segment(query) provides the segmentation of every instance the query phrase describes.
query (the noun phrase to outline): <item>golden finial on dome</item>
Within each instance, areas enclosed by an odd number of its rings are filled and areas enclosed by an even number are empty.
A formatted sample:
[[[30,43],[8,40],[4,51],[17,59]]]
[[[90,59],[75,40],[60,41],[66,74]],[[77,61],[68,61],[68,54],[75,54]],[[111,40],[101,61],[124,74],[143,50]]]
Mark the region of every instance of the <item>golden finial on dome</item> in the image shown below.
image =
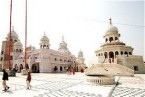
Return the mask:
[[[110,18],[109,20],[109,24],[112,25],[112,19]]]

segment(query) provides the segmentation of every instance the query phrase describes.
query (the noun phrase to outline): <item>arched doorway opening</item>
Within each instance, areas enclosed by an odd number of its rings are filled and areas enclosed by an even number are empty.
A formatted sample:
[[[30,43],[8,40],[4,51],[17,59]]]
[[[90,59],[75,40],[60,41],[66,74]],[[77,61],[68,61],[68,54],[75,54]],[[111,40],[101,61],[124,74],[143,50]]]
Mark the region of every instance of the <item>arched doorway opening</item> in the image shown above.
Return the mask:
[[[60,71],[62,71],[62,66],[60,66]]]
[[[109,63],[114,62],[114,53],[113,52],[109,52],[109,62],[111,62]]]
[[[104,53],[105,58],[108,58],[107,52]]]
[[[119,53],[117,50],[115,53],[115,57],[120,54]]]
[[[128,52],[126,51],[124,54],[128,56]]]
[[[29,65],[27,63],[26,65],[26,69],[29,69]]]
[[[16,71],[18,71],[18,67],[16,63],[14,67]]]
[[[32,72],[35,73],[39,73],[39,63],[35,63],[37,64],[33,64],[32,67]]]
[[[123,51],[121,51],[121,55],[123,55]]]
[[[114,53],[113,52],[109,52],[109,58],[114,58]]]
[[[21,63],[20,66],[20,73],[23,68],[23,65]]]

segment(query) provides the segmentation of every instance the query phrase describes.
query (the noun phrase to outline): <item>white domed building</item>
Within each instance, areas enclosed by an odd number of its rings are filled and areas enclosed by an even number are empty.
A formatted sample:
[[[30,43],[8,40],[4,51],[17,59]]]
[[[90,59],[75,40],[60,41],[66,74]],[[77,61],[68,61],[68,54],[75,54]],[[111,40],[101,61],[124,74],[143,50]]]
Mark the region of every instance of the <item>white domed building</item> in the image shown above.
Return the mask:
[[[27,53],[28,55],[28,61],[29,69],[33,72],[65,72],[67,68],[75,68],[75,63],[76,57],[70,53],[67,47],[67,45],[62,38],[62,41],[59,46],[59,49],[57,50],[50,49],[50,46],[48,37],[44,34],[44,35],[40,40],[40,49],[35,49],[31,50]]]
[[[23,69],[28,69],[32,71],[33,73],[44,72],[67,72],[65,71],[69,68],[75,68],[75,64],[76,58],[74,55],[73,56],[67,47],[67,43],[65,42],[63,38],[62,37],[62,41],[59,45],[59,49],[57,50],[50,49],[50,47],[49,38],[44,34],[40,40],[40,44],[39,42],[40,47],[41,48],[37,49],[34,47],[30,45],[30,46],[26,48],[26,66],[25,64],[24,59],[25,54],[22,43],[20,41],[18,38],[18,34],[13,29],[11,35],[12,39],[11,54],[11,68],[15,68],[19,71],[21,71]],[[8,64],[8,54],[9,36],[10,36],[9,33],[7,38],[6,36],[6,41],[3,41],[2,46],[1,55],[0,66],[2,70],[4,68],[7,69],[9,68],[7,64]]]
[[[119,40],[119,39],[121,35],[119,33],[118,28],[112,25],[112,22],[110,18],[110,23],[109,27],[106,32],[103,38],[104,38],[105,42],[104,44],[99,47],[101,48],[95,51],[96,55],[98,58],[98,64],[96,64],[86,70],[86,75],[132,75],[141,73],[145,73],[145,65],[142,56],[134,55],[133,54],[133,48],[130,46],[128,46],[124,43]]]
[[[8,50],[9,52],[9,45],[10,33],[8,33],[5,41],[2,41],[2,44],[0,58],[0,69],[7,68],[9,68],[8,63],[9,56],[7,55],[9,55]],[[23,51],[22,46],[22,45],[19,41],[18,35],[15,31],[13,26],[12,28],[11,37],[11,42],[10,51],[13,52],[13,50],[18,51]],[[13,64],[12,59],[13,59],[12,52],[10,58],[11,59],[10,63]],[[14,44],[15,46],[17,48],[14,48]],[[9,67],[12,68],[12,67],[13,66]]]

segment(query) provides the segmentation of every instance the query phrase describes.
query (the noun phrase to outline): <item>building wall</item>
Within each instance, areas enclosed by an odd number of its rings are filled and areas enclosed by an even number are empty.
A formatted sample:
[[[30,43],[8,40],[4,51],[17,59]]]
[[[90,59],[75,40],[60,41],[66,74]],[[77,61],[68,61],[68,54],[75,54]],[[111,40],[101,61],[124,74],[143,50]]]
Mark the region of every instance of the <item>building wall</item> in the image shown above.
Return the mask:
[[[66,72],[66,69],[70,67],[74,68],[75,66],[75,62],[76,58],[72,55],[71,54],[61,53],[58,51],[46,49],[35,49],[37,50],[30,51],[28,54],[29,57],[27,58],[29,58],[27,62],[28,62],[29,68],[33,73],[34,67],[35,65],[38,70],[39,67],[39,72],[45,72],[43,73],[48,72]],[[54,70],[54,68],[57,68],[57,70]]]
[[[132,56],[127,56],[123,55],[125,56],[118,56],[117,59],[117,63],[121,65],[125,66],[135,71],[133,72],[136,74],[145,73],[145,67],[144,63],[143,58],[142,56],[130,55]]]

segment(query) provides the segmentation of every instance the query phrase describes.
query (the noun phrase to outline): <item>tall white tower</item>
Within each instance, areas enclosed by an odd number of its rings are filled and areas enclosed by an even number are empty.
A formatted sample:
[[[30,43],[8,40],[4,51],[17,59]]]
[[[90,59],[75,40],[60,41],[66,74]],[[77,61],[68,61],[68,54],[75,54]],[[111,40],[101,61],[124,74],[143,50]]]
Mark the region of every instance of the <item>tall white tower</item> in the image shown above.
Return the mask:
[[[79,72],[81,69],[85,69],[85,67],[86,67],[84,63],[85,59],[84,60],[83,52],[80,50],[78,54],[78,56],[76,62],[76,64]]]
[[[112,21],[113,20],[109,19],[109,26],[104,36],[105,43],[103,45],[102,44],[100,49],[96,51],[96,56],[98,56],[98,60],[99,62],[97,63],[114,63],[116,59],[116,57],[121,55],[122,56],[126,55],[127,56],[132,55],[133,49],[133,48],[129,46],[125,46],[127,45],[119,40],[120,36],[120,34],[118,32],[118,28],[112,25]]]

